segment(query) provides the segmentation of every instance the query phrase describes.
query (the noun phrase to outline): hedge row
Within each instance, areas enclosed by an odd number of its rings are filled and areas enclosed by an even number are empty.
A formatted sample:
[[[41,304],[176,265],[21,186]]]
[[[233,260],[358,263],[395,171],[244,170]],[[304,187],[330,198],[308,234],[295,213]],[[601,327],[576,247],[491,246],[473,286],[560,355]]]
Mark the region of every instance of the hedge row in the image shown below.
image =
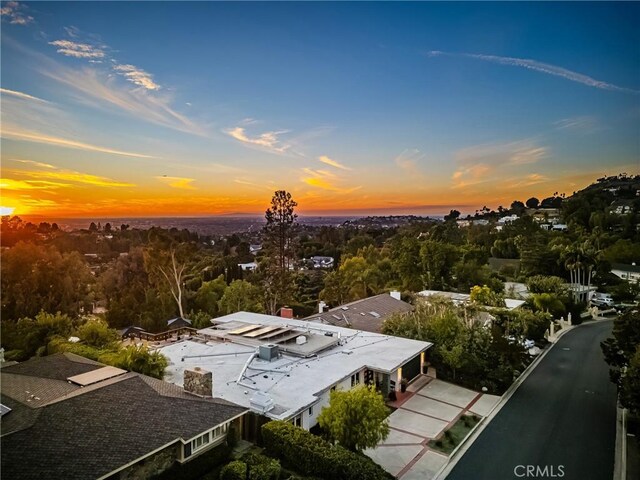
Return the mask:
[[[264,443],[267,453],[281,459],[284,465],[302,474],[333,480],[386,480],[392,478],[389,474],[367,457],[347,450],[339,446],[334,445],[303,429],[283,421],[272,421],[262,426],[262,432]]]
[[[235,460],[229,463],[222,468],[220,474],[220,480],[277,480],[280,478],[281,468],[278,460],[261,455],[249,453],[240,460]]]

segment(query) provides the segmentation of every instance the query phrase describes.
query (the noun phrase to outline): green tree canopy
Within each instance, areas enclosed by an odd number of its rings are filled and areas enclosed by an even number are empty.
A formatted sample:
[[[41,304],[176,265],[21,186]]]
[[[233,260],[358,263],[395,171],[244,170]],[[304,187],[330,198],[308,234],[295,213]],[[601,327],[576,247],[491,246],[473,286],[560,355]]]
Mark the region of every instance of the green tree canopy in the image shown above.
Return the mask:
[[[219,303],[224,295],[227,285],[224,279],[224,275],[221,275],[214,280],[203,282],[195,295],[195,304],[198,309],[210,315],[210,317],[216,317],[219,313]]]
[[[470,300],[474,303],[481,305],[495,307],[504,307],[505,304],[503,296],[493,291],[486,285],[480,286],[476,285],[471,288],[470,295]]]
[[[380,442],[386,439],[389,433],[387,417],[390,413],[381,394],[375,390],[375,386],[360,385],[348,391],[336,390],[331,392],[329,406],[322,409],[318,419],[320,426],[327,434],[331,440],[352,451],[361,451],[367,448],[373,448]]]
[[[610,379],[617,384],[620,398],[622,405],[640,414],[640,311],[634,310],[620,316],[614,321],[613,336],[602,342],[601,346],[606,360],[610,367]]]
[[[220,314],[228,314],[243,311],[261,313],[264,311],[261,303],[261,294],[260,289],[247,281],[243,280],[234,280],[227,288],[219,303]]]
[[[89,319],[77,329],[75,333],[80,339],[88,345],[98,348],[104,348],[120,340],[116,330],[109,328],[108,324],[104,321],[99,319]]]

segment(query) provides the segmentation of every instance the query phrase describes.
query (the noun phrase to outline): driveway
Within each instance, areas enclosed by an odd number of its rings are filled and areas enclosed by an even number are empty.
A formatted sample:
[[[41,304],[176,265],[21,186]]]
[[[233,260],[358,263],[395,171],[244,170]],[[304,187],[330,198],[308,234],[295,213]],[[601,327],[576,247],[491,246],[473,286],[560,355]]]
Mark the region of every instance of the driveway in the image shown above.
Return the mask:
[[[408,387],[407,392],[396,402],[389,404],[396,409],[389,417],[390,433],[388,438],[374,449],[365,450],[366,454],[387,471],[401,480],[430,480],[447,460],[447,455],[431,449],[427,445],[430,440],[436,438],[457,421],[460,416],[469,412],[485,417],[500,398],[492,395],[486,395],[426,376],[421,376]]]

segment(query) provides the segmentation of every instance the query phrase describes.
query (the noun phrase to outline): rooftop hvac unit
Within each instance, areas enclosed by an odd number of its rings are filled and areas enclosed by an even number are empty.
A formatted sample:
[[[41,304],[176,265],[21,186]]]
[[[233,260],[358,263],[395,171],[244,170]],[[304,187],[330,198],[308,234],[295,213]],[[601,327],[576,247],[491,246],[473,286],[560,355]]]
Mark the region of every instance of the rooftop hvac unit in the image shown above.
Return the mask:
[[[264,345],[260,345],[259,350],[259,359],[270,362],[277,359],[279,353],[279,349],[277,345],[273,344],[268,344]]]
[[[303,335],[296,337],[296,344],[299,345],[303,345],[307,343],[307,337]]]
[[[274,400],[266,393],[261,391],[257,391],[250,399],[250,408],[260,414],[264,414],[274,408]]]

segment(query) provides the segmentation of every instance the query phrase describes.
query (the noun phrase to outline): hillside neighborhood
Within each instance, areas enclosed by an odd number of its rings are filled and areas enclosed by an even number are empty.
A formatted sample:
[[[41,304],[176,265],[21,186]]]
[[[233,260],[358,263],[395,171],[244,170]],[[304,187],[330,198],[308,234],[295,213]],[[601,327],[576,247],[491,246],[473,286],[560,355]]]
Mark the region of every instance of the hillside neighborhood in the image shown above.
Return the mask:
[[[3,218],[2,470],[13,478],[38,478],[45,458],[58,458],[52,478],[229,478],[248,468],[256,478],[433,478],[454,467],[460,447],[491,421],[514,390],[552,347],[578,326],[624,318],[631,330],[638,328],[637,293],[640,291],[634,259],[638,258],[638,199],[630,213],[613,213],[604,205],[600,225],[583,224],[576,206],[591,188],[555,203],[556,220],[545,214],[544,221],[567,223],[563,230],[546,229],[538,210],[520,207],[517,201],[500,216],[491,211],[460,221],[455,211],[443,221],[420,219],[392,228],[348,225],[297,232],[295,213],[273,225],[267,221],[258,248],[237,234],[211,242],[194,232],[154,230],[155,241],[140,243],[138,230],[91,228],[71,233],[42,224],[35,229],[18,218]],[[345,462],[357,460],[360,470],[332,476],[310,465],[298,469],[283,452],[275,453],[265,439],[270,435],[293,435],[272,424],[288,424],[307,432],[309,440],[297,440],[298,455],[303,455],[305,442],[321,442],[328,451],[342,445]],[[34,275],[52,275],[41,270],[44,261],[68,268],[65,282],[89,286],[62,291],[46,304],[44,286],[20,295],[20,288],[40,283],[19,277],[31,267]],[[602,180],[597,198],[613,198],[626,185],[637,186],[638,178]],[[138,287],[130,283],[136,274],[151,288],[156,300],[126,300]],[[633,413],[638,392],[619,384],[626,405]],[[51,441],[36,448],[28,447],[34,435],[53,429]],[[78,448],[62,439],[82,437],[88,453],[77,456]],[[274,196],[273,210],[288,202],[295,209],[291,197]],[[315,251],[324,255],[307,257],[331,265],[307,264],[306,252]],[[132,402],[127,407],[114,400],[126,397]],[[117,453],[98,444],[119,445]]]
[[[0,480],[640,480],[640,2],[228,1],[0,1]]]

